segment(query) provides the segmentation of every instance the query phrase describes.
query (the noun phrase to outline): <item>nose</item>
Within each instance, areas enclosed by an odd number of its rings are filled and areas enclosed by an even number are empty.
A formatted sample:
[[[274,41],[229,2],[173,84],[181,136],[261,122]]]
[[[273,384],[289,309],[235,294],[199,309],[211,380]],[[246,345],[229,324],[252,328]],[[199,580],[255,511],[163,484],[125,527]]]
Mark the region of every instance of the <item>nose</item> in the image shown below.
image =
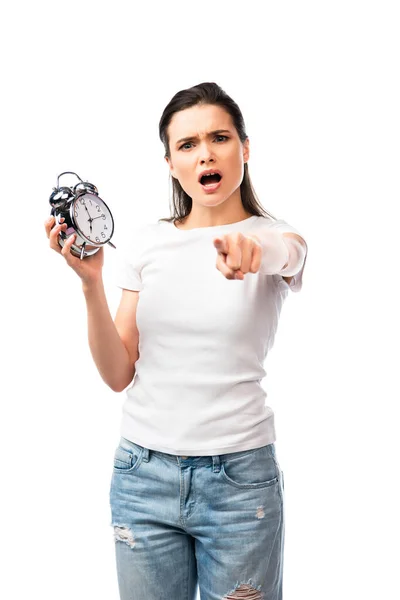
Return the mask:
[[[200,153],[200,160],[201,164],[203,164],[214,160],[212,151],[211,150],[210,146],[206,142],[205,144],[201,146]]]
[[[201,164],[204,165],[215,162],[214,161],[214,158],[211,157],[207,158],[202,158],[200,161]],[[205,156],[204,154],[203,156]]]

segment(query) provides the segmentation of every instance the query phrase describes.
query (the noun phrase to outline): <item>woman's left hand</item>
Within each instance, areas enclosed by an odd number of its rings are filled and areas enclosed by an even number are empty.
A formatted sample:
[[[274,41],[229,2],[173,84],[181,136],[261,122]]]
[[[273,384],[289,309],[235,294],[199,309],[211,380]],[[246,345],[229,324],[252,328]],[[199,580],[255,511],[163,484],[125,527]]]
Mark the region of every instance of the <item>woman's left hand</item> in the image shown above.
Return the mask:
[[[256,273],[260,268],[262,256],[262,248],[260,240],[258,236],[254,234],[245,235],[239,232],[235,232],[214,238],[213,243],[218,252],[216,264],[216,268],[228,279],[238,279],[243,280],[245,274],[249,272]]]

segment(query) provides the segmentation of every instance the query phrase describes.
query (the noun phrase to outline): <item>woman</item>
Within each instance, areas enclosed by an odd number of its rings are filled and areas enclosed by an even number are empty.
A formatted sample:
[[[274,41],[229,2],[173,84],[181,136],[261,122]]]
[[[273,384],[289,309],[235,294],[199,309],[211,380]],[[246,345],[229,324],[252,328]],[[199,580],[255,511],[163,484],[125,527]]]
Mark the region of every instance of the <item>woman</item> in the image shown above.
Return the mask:
[[[289,289],[300,291],[307,250],[305,241],[295,228],[265,212],[256,199],[248,173],[249,143],[240,108],[216,83],[204,83],[176,93],[165,109],[158,126],[173,184],[173,217],[137,228],[120,256],[116,284],[124,290],[114,323],[109,312],[102,281],[103,249],[82,261],[70,254],[71,237],[61,250],[56,240],[61,227],[45,226],[51,245],[81,277],[88,310],[89,345],[102,379],[117,393],[127,389],[123,410],[120,441],[115,453],[110,495],[120,600],[194,600],[198,584],[202,600],[245,598],[271,600],[282,599],[284,531],[283,475],[276,457],[273,410],[264,403],[266,395],[260,383],[266,373],[262,366],[268,351],[272,347],[281,308]]]

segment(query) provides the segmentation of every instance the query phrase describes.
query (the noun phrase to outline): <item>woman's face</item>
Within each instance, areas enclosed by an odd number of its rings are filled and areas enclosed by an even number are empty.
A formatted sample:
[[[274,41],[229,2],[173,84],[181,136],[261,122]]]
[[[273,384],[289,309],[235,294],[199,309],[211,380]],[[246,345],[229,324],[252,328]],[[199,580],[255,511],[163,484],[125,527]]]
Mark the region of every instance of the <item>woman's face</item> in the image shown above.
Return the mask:
[[[236,193],[240,201],[240,186],[244,173],[244,165],[249,159],[249,138],[242,144],[229,114],[222,107],[213,105],[198,105],[175,113],[168,128],[169,142],[171,158],[166,157],[172,176],[176,178],[186,193],[191,197],[193,202],[206,206],[212,206],[219,205]],[[217,190],[207,193],[199,181],[200,173],[207,169],[218,169],[222,174],[221,182]],[[217,130],[225,130],[218,133],[211,133]]]

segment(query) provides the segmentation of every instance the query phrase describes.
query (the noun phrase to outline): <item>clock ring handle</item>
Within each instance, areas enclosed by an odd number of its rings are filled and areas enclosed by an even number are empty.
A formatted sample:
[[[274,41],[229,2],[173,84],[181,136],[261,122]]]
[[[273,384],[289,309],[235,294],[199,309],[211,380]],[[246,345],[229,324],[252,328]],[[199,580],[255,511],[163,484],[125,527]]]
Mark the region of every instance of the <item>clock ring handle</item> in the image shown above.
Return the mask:
[[[71,174],[76,175],[81,182],[82,182],[82,179],[74,172],[67,171],[62,173],[58,176],[57,181],[57,189],[59,186],[59,178],[63,175],[67,174]]]

